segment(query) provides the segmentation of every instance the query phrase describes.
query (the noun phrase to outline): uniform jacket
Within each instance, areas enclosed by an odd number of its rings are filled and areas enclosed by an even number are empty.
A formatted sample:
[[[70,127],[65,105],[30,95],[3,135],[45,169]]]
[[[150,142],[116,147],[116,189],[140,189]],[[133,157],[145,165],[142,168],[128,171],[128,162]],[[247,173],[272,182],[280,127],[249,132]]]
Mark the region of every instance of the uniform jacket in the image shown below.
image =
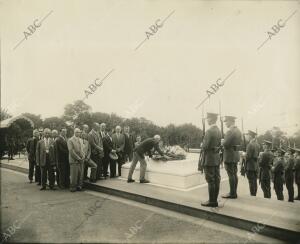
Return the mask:
[[[238,162],[240,158],[239,153],[239,148],[241,144],[242,138],[240,130],[235,126],[231,126],[233,127],[230,127],[225,136],[223,145],[224,147],[224,162],[227,163],[236,163]]]
[[[44,138],[40,140],[39,140],[37,144],[36,151],[36,161],[37,165],[42,166],[40,167],[46,166],[46,147],[45,143]],[[55,165],[54,147],[53,143],[54,143],[53,139],[51,138],[49,138],[49,157],[50,165]]]
[[[39,139],[34,137],[29,139],[28,140],[26,146],[26,150],[28,154],[28,160],[31,161],[35,161],[36,159],[36,147],[39,140],[37,140]]]
[[[206,131],[203,142],[202,149],[203,147],[205,157],[204,166],[218,166],[220,163],[220,157],[219,150],[221,143],[221,133],[219,128],[215,125],[213,125]]]
[[[118,139],[117,133],[115,133],[112,135],[112,139],[115,149],[116,149],[118,153],[119,152],[123,153],[124,152],[125,144],[125,138],[124,134],[120,133]]]
[[[257,171],[258,169],[258,163],[259,149],[259,145],[255,139],[252,139],[247,146],[246,151],[246,170],[251,171]]]
[[[56,138],[55,147],[56,145],[56,157],[58,164],[63,163],[68,163],[68,159],[69,153],[67,143],[67,138],[62,138],[64,137],[60,136]]]
[[[263,169],[264,170],[270,170],[273,163],[273,157],[274,157],[272,152],[270,151],[266,151],[264,152],[263,152],[260,159],[259,160],[259,167]]]
[[[93,129],[89,132],[88,137],[88,139],[91,146],[91,154],[94,156],[102,158],[104,157],[103,144],[102,138],[101,138],[100,134]]]
[[[81,159],[83,159],[83,155],[81,145],[79,136],[78,138],[74,136],[70,138],[67,143],[68,144],[69,156],[69,163],[72,164],[79,164]]]
[[[285,169],[285,176],[288,180],[290,178],[291,180],[294,176],[293,173],[294,167],[294,163],[295,165],[294,160],[295,162],[294,158],[289,157],[286,161],[285,159],[284,171]]]
[[[144,157],[144,154],[147,152],[151,158],[152,154],[151,149],[153,149],[159,153],[160,155],[164,155],[164,154],[159,147],[159,145],[155,140],[154,138],[148,138],[141,142],[134,150],[137,153],[142,157]]]
[[[295,171],[295,182],[296,184],[300,184],[300,158],[299,156],[295,158],[295,167],[294,165]]]
[[[274,173],[274,184],[279,184],[279,185],[284,183],[284,159],[281,157],[276,157],[274,160],[274,164],[272,169]]]
[[[125,139],[125,143],[124,152],[127,154],[131,154],[133,152],[134,144],[134,140],[133,135],[124,133]]]

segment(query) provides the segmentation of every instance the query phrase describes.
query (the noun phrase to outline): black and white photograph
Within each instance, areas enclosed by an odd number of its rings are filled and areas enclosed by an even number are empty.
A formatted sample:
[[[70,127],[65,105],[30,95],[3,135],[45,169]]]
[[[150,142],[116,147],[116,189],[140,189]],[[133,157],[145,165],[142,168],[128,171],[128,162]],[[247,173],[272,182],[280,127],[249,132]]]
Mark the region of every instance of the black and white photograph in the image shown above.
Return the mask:
[[[1,95],[0,132],[0,243],[183,243],[300,243],[300,0],[0,0],[0,91]]]

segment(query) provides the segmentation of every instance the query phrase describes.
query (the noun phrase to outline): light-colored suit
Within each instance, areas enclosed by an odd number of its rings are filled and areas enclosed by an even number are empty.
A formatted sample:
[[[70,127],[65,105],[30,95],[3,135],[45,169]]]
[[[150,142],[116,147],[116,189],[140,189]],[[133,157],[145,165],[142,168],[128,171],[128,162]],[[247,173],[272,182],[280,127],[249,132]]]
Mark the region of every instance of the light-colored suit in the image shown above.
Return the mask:
[[[38,141],[36,148],[36,163],[41,167],[45,166],[46,164],[46,145],[44,139],[42,139]],[[50,163],[51,165],[55,165],[55,160],[53,143],[54,143],[52,139],[50,137],[49,139],[49,157]]]
[[[83,157],[83,153],[79,137],[72,136],[68,141],[69,158],[70,170],[70,191],[74,191],[78,188],[82,188],[83,182],[83,172],[84,168]]]
[[[39,164],[41,171],[41,183],[44,188],[46,187],[47,179],[47,175],[48,177],[50,189],[54,187],[55,179],[53,166],[55,166],[54,145],[54,141],[50,138],[48,138],[48,145],[46,145],[45,138],[39,140],[36,147],[36,162],[38,166]]]

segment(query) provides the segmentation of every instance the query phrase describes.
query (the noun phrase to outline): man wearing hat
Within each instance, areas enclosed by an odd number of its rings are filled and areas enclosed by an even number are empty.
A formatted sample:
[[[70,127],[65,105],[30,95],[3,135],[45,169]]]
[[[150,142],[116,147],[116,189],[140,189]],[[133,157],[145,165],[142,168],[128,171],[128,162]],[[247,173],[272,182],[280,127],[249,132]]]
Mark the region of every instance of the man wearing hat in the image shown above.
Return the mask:
[[[257,190],[257,184],[258,166],[259,146],[256,139],[256,133],[250,130],[249,129],[247,134],[249,138],[249,142],[246,149],[246,164],[245,168],[247,177],[248,179],[250,192],[251,196],[256,196]]]
[[[271,170],[273,159],[273,154],[270,150],[272,143],[272,142],[265,140],[264,139],[263,147],[264,151],[261,155],[259,159],[259,168],[260,166],[259,175],[259,179],[263,193],[264,193],[264,198],[271,198]]]
[[[242,139],[242,135],[240,130],[235,126],[235,121],[236,117],[230,116],[225,116],[225,121],[224,119],[225,124],[228,129],[227,133],[225,135],[224,139],[221,141],[224,148],[224,158],[225,168],[227,172],[229,179],[230,191],[228,194],[222,195],[223,198],[227,198],[236,199],[237,197],[238,176],[237,175],[237,165],[239,161],[240,157],[239,152],[239,148],[241,144]]]
[[[298,190],[298,194],[297,197],[294,198],[294,200],[300,200],[300,149],[294,148],[295,154],[294,152],[295,164],[295,182],[297,186]]]
[[[272,170],[274,174],[274,187],[276,195],[278,200],[284,200],[283,192],[284,176],[284,160],[283,155],[284,157],[285,152],[283,149],[279,148],[275,151],[274,156],[275,156],[273,165]]]
[[[217,127],[216,122],[219,114],[211,113],[207,113],[207,122],[210,127],[206,132],[203,140],[202,149],[204,153],[204,162],[203,164],[205,176],[208,186],[209,200],[201,203],[202,206],[211,207],[218,207],[218,202],[217,200],[219,192],[220,180],[220,156],[219,152],[221,144],[221,130]]]
[[[285,157],[286,162],[284,166],[285,174],[285,179],[286,187],[288,191],[288,196],[289,196],[288,200],[289,202],[293,202],[294,200],[294,172],[293,174],[294,166],[294,158],[293,154],[294,152],[293,148],[290,147],[289,146],[286,154]]]

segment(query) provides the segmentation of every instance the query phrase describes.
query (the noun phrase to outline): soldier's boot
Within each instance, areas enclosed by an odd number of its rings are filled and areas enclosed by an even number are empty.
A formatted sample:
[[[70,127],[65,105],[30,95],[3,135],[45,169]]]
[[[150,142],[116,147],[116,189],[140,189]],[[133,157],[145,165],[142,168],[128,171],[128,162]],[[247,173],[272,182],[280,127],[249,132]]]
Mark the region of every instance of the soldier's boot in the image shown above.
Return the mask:
[[[291,185],[289,190],[288,191],[289,198],[288,201],[290,202],[294,202],[294,192],[293,185]]]
[[[222,194],[222,198],[229,198],[233,199],[238,197],[236,197],[235,188],[235,181],[234,176],[229,176],[229,177],[230,193],[223,195]]]
[[[207,207],[218,207],[218,203],[216,202],[215,201],[215,188],[214,184],[209,183],[208,186],[209,200],[205,202],[201,202],[201,205]]]

